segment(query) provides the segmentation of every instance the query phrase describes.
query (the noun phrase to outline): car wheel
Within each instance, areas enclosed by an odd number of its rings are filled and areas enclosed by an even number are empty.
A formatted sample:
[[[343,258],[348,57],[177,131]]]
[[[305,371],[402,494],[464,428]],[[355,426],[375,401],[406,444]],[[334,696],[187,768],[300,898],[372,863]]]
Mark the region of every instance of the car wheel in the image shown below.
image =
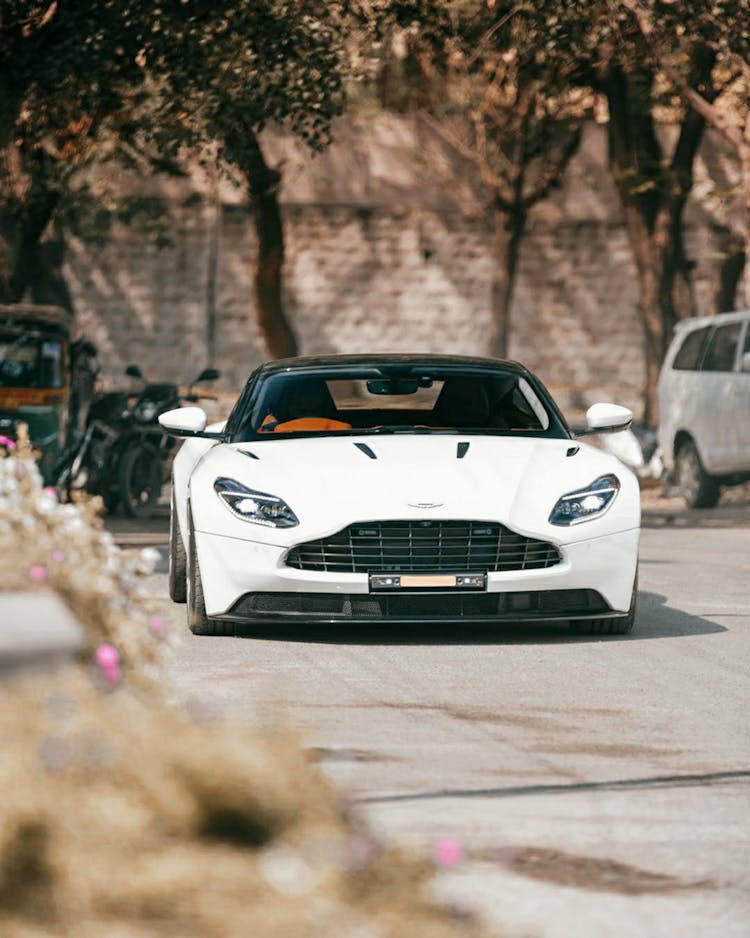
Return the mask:
[[[570,625],[571,631],[577,634],[626,634],[631,632],[635,623],[638,589],[638,571],[637,569],[628,613],[624,616],[613,618],[607,618],[571,621]]]
[[[102,493],[102,499],[106,514],[109,515],[113,515],[117,510],[120,501],[118,492],[113,489],[108,489]]]
[[[204,598],[195,540],[195,534],[191,514],[188,508],[188,522],[189,530],[186,577],[186,593],[188,625],[193,634],[200,635],[219,635],[228,633],[225,624],[219,621],[211,619],[206,615]]]
[[[129,446],[121,457],[118,473],[118,485],[120,500],[127,516],[146,520],[151,518],[161,493],[161,466],[158,453],[149,446]]]
[[[706,473],[701,462],[697,448],[692,440],[686,439],[680,445],[675,456],[675,474],[679,492],[689,507],[694,508],[712,507],[717,504],[720,492],[716,480]]]
[[[175,603],[186,603],[187,594],[187,557],[179,526],[179,520],[176,507],[174,489],[171,498],[169,558],[169,596]]]

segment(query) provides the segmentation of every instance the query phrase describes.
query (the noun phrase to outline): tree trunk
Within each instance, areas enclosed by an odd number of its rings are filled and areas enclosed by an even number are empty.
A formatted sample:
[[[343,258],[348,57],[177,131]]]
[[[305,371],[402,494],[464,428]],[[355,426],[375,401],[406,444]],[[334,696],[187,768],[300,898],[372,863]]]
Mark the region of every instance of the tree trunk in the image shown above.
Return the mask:
[[[3,257],[0,261],[0,301],[8,303],[20,302],[28,291],[33,291],[37,283],[45,278],[46,264],[50,258],[41,249],[42,238],[52,219],[59,202],[59,194],[49,181],[48,157],[40,151],[33,155],[30,164],[31,186],[25,197],[25,202],[15,214],[5,220],[1,248]],[[4,152],[4,157],[8,158],[8,153]]]
[[[635,206],[627,203],[624,207],[626,227],[637,270],[639,291],[638,310],[643,337],[645,380],[643,396],[643,422],[648,426],[656,426],[658,408],[657,389],[659,371],[666,348],[666,331],[660,293],[660,285],[662,270],[662,259],[645,219]]]
[[[32,302],[47,305],[56,305],[73,314],[74,310],[73,303],[69,288],[64,276],[62,268],[64,260],[65,246],[64,239],[57,232],[53,232],[51,236],[39,242],[37,246],[36,261],[36,274],[29,286]]]
[[[491,347],[491,355],[498,358],[507,358],[511,331],[511,312],[520,248],[526,224],[526,212],[518,205],[513,212],[508,213],[496,206],[493,211],[494,231],[494,269],[492,287],[492,312],[494,332]]]
[[[744,237],[744,249],[745,259],[750,258],[750,113],[746,118],[742,144],[738,153],[740,165],[742,220],[741,224]],[[746,281],[745,296],[741,305],[750,307],[750,277]]]
[[[738,308],[737,291],[746,263],[745,243],[727,232],[723,253],[723,257],[718,274],[718,280],[714,300],[714,313],[730,312]]]
[[[240,167],[246,176],[252,201],[252,208],[257,238],[257,256],[255,274],[255,290],[257,321],[270,358],[281,358],[298,355],[298,345],[293,331],[284,313],[282,294],[282,279],[284,259],[284,247],[283,226],[278,198],[281,175],[279,171],[268,166],[264,158],[259,142],[252,134],[244,143]]]
[[[601,82],[609,104],[608,136],[610,169],[618,192],[637,269],[639,293],[638,307],[645,340],[644,356],[645,374],[643,421],[649,426],[655,426],[658,419],[657,383],[660,367],[676,322],[696,313],[691,274],[692,265],[686,254],[683,237],[683,212],[693,181],[692,166],[705,126],[704,120],[694,112],[688,112],[684,118],[672,158],[666,165],[655,131],[651,110],[645,106],[650,99],[653,76],[649,71],[626,75],[618,65],[609,67]],[[708,79],[714,56],[709,53],[695,64]]]
[[[648,243],[644,246],[647,257],[645,266],[640,275],[639,311],[644,335],[645,381],[643,423],[650,427],[656,426],[658,419],[658,395],[657,388],[660,369],[666,350],[668,334],[665,328],[664,312],[659,295],[660,265],[652,245]]]

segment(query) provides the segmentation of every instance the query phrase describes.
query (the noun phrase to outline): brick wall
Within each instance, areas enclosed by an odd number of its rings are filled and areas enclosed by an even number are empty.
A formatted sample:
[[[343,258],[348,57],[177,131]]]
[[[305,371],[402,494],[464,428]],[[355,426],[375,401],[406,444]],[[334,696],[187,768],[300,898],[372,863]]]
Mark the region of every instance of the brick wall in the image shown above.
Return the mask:
[[[411,198],[378,198],[379,182],[371,179],[367,191],[337,192],[330,181],[341,171],[341,153],[335,151],[316,168],[320,185],[311,187],[309,176],[295,189],[301,161],[285,171],[284,211],[287,257],[285,276],[286,306],[303,353],[381,350],[486,354],[491,342],[490,289],[493,264],[490,233],[477,210],[461,211],[451,200],[423,197],[408,176],[399,185]],[[80,323],[100,349],[106,379],[119,383],[126,364],[137,361],[152,378],[185,380],[210,363],[223,370],[223,388],[235,390],[265,355],[254,320],[251,276],[254,248],[253,226],[240,197],[229,197],[217,208],[171,190],[163,202],[170,218],[171,242],[160,249],[136,230],[117,225],[105,245],[70,238],[66,267]],[[559,196],[534,213],[522,250],[513,317],[511,352],[560,392],[563,408],[576,408],[596,398],[614,399],[639,409],[643,375],[641,330],[636,315],[637,288],[631,255],[601,159],[601,138],[594,129]],[[688,238],[698,262],[696,279],[699,298],[706,304],[715,262],[711,227],[693,217]],[[209,320],[213,317],[214,360],[209,362]],[[399,145],[408,154],[409,140]]]

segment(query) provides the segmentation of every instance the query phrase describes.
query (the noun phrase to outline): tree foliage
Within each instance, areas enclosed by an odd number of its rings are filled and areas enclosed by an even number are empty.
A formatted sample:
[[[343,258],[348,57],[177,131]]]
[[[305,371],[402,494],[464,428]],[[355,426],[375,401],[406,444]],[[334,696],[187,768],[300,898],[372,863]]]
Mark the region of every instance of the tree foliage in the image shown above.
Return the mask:
[[[646,418],[654,421],[656,376],[673,323],[694,311],[690,259],[682,239],[682,214],[693,184],[693,166],[706,124],[714,125],[736,157],[742,182],[739,224],[745,243],[750,239],[750,24],[746,0],[609,0],[521,2],[506,0],[16,0],[0,0],[0,298],[13,300],[44,281],[40,238],[74,191],[77,171],[90,160],[106,157],[174,169],[177,158],[206,146],[245,177],[259,237],[255,300],[271,353],[284,354],[297,350],[281,304],[283,230],[278,203],[279,168],[267,165],[259,135],[268,124],[283,126],[315,150],[330,142],[332,120],[344,110],[349,84],[359,76],[390,75],[399,106],[418,110],[481,181],[498,235],[495,294],[499,353],[507,349],[507,324],[518,252],[529,210],[557,184],[577,143],[581,121],[594,101],[607,102],[609,159],[637,268],[647,364]],[[666,113],[677,131],[668,144],[657,126]],[[393,70],[394,36],[402,47]]]
[[[135,59],[147,24],[148,4],[105,2],[99,4],[2,0],[0,7],[0,238],[0,298],[18,301],[30,286],[43,288],[49,266],[40,257],[40,239],[59,206],[72,170],[82,164],[91,153],[91,144],[103,120],[123,107],[125,89],[135,87],[142,79],[142,70]]]
[[[719,134],[728,146],[738,168],[737,207],[722,212],[735,238],[743,244],[745,256],[750,256],[750,10],[743,0],[692,0],[677,6],[671,3],[636,0],[622,0],[622,4],[633,16],[655,66],[661,70],[690,110]],[[714,64],[712,81],[699,84],[689,82],[675,64],[675,53],[682,58],[689,57],[696,43],[709,50]],[[725,185],[724,198],[728,200],[730,193]]]
[[[257,134],[269,123],[285,127],[315,150],[329,142],[331,121],[343,109],[346,81],[353,68],[351,30],[373,43],[387,21],[407,22],[420,11],[422,4],[356,0],[222,0],[162,0],[158,3],[141,0],[59,0],[40,2],[0,0],[0,208],[4,241],[0,274],[0,296],[12,301],[41,282],[40,238],[71,191],[71,178],[86,161],[108,155],[129,162],[174,166],[176,158],[211,143],[212,153],[236,166],[246,178],[259,236],[257,302],[272,354],[296,351],[280,305],[280,273],[283,260],[283,238],[276,195],[280,174],[265,163]]]
[[[426,32],[416,26],[396,30],[381,52],[378,92],[383,106],[419,115],[454,157],[449,161],[462,180],[473,179],[475,192],[484,207],[496,243],[492,301],[494,335],[489,343],[493,354],[504,357],[508,350],[511,307],[520,248],[530,210],[559,184],[570,159],[578,147],[583,119],[587,115],[591,95],[570,81],[571,68],[562,68],[539,56],[539,24],[532,8],[502,0],[446,0],[434,3],[432,22],[440,25]]]
[[[693,165],[705,128],[704,116],[681,103],[677,81],[712,100],[717,96],[716,50],[690,19],[683,17],[683,4],[675,7],[674,19],[683,18],[682,33],[675,31],[664,54],[674,72],[671,79],[657,66],[634,14],[624,0],[593,0],[584,4],[570,4],[560,0],[551,0],[535,7],[529,16],[534,20],[539,44],[537,60],[549,67],[569,70],[570,79],[598,95],[606,103],[609,167],[616,187],[638,275],[640,315],[643,327],[646,377],[644,418],[651,425],[656,421],[656,390],[659,368],[676,321],[697,311],[692,282],[693,261],[688,257],[683,237],[683,213],[693,185]],[[665,115],[677,132],[665,137],[659,126]]]

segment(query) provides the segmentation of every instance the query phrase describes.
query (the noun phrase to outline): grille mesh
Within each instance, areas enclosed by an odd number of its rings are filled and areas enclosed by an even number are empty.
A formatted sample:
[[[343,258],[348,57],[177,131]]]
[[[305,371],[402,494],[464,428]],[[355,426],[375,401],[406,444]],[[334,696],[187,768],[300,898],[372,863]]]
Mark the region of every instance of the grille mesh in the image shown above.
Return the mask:
[[[331,621],[399,618],[416,620],[497,619],[516,620],[521,619],[570,618],[608,612],[609,608],[601,595],[592,590],[574,589],[530,592],[469,594],[453,593],[330,594],[322,593],[250,593],[240,598],[228,614],[229,618],[262,619],[267,616],[294,617],[311,620],[320,619]]]
[[[476,521],[430,521],[409,520],[358,523],[325,538],[300,544],[287,554],[286,565],[298,569],[322,572],[353,573],[402,572],[515,571],[546,568],[557,564],[561,559],[557,548],[552,544],[520,535],[497,523]]]

